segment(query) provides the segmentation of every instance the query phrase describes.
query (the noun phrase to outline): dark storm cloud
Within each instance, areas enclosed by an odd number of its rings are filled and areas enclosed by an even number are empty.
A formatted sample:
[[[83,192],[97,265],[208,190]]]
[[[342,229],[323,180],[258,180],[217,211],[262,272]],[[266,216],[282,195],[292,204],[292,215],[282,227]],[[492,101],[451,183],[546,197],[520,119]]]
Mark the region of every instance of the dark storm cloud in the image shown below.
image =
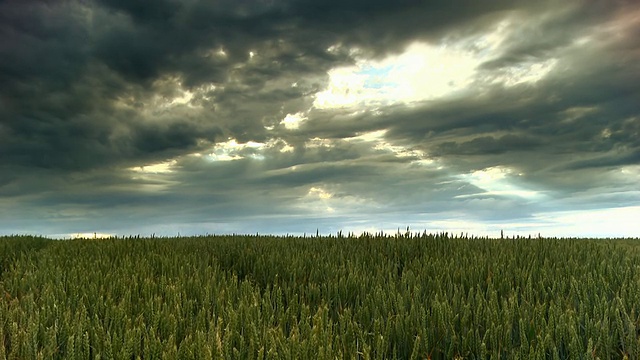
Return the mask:
[[[274,215],[274,222],[301,229],[302,225],[283,219],[296,213],[327,227],[346,213],[354,224],[365,223],[368,215],[417,219],[423,214],[461,214],[455,209],[470,208],[478,219],[524,218],[543,208],[532,201],[489,192],[463,177],[475,171],[502,165],[523,172],[518,181],[560,199],[598,189],[607,193],[608,183],[622,193],[632,188],[631,181],[607,178],[602,172],[640,163],[640,137],[638,25],[631,14],[639,12],[634,1],[433,1],[318,1],[296,0],[233,1],[165,0],[153,2],[107,0],[99,1],[7,1],[0,3],[0,206],[5,229],[29,228],[27,219],[43,219],[62,234],[71,226],[89,230],[107,222],[105,230],[134,229],[141,223],[201,223],[217,219],[233,223],[244,217],[266,225],[265,214]],[[462,42],[489,31],[506,18],[512,22],[498,52],[478,66],[473,85],[463,96],[439,99],[409,106],[400,104],[362,109],[313,109],[314,95],[327,87],[329,69],[401,52],[413,41],[443,44]],[[549,60],[555,61],[550,73],[538,82],[506,87],[501,79],[511,71]],[[232,138],[242,144],[255,141],[263,147],[235,149],[238,160],[216,161],[206,158],[214,147]],[[296,130],[280,124],[285,116],[298,113],[308,117]],[[173,159],[170,171],[157,173],[132,170]],[[355,140],[359,135],[387,130],[380,139]],[[462,47],[478,55],[487,49],[471,42]],[[620,195],[588,198],[610,204],[621,199]],[[329,141],[328,145],[308,146],[313,138]],[[425,166],[418,151],[435,164]],[[20,203],[12,212],[7,207]]]
[[[190,130],[179,132],[177,141],[162,135],[167,125],[159,124],[158,129],[137,125],[146,119],[138,112],[124,112],[114,107],[116,102],[124,98],[132,98],[135,102],[144,103],[155,89],[153,85],[158,78],[167,74],[194,71],[194,75],[185,74],[185,85],[191,85],[197,82],[225,82],[227,69],[238,61],[229,50],[231,59],[223,61],[209,60],[197,52],[216,46],[223,33],[209,43],[204,40],[207,36],[187,27],[188,17],[183,24],[164,16],[173,11],[167,4],[159,3],[151,7],[114,4],[114,9],[103,8],[94,3],[54,2],[5,2],[2,6],[1,49],[0,72],[3,85],[1,92],[2,146],[3,162],[29,166],[41,166],[59,168],[81,168],[101,166],[107,158],[114,163],[133,155],[125,147],[129,145],[113,133],[120,127],[129,128],[136,133],[133,146],[144,152],[158,152],[167,148],[187,147],[204,135]],[[183,121],[178,129],[193,128],[192,124]],[[85,161],[84,156],[94,157],[96,161]],[[225,32],[235,33],[237,29],[230,27]]]
[[[468,20],[474,27],[487,22],[491,17],[502,11],[514,10],[522,5],[509,1],[489,1],[481,5],[477,2],[464,0],[427,2],[408,0],[391,2],[380,0],[377,1],[293,1],[290,9],[293,14],[304,19],[305,23],[323,30],[340,33],[339,39],[347,45],[363,48],[375,55],[380,56],[392,51],[400,51],[408,42],[417,38],[434,38]]]
[[[399,44],[470,18],[507,8],[507,2],[493,2],[480,8],[465,3],[425,5],[414,1],[396,2],[241,2],[215,3],[195,1],[158,1],[152,6],[136,1],[104,1],[98,2],[5,2],[2,6],[2,58],[0,66],[4,86],[2,92],[4,133],[18,144],[5,141],[2,154],[21,153],[21,157],[8,155],[5,161],[55,167],[81,167],[101,166],[74,157],[93,153],[99,159],[110,157],[116,162],[132,154],[120,148],[122,142],[114,132],[116,126],[136,129],[142,115],[134,113],[120,113],[112,107],[118,99],[132,97],[138,102],[145,102],[155,90],[153,82],[166,75],[180,76],[183,87],[214,83],[224,87],[215,97],[213,104],[222,114],[210,121],[222,123],[233,136],[246,139],[264,137],[260,113],[267,116],[283,103],[313,93],[322,85],[321,78],[299,94],[281,86],[267,88],[265,82],[277,78],[301,79],[320,76],[330,67],[349,60],[346,54],[331,54],[326,51],[328,46],[344,42],[383,53],[390,44]],[[145,145],[142,149],[154,152],[181,145],[185,146],[197,141],[198,134],[191,132],[192,137],[173,144],[160,140],[156,146]],[[256,64],[247,64],[250,51],[258,51],[262,57]],[[46,159],[38,156],[43,150],[49,154]],[[218,50],[225,51],[225,56],[216,56]]]

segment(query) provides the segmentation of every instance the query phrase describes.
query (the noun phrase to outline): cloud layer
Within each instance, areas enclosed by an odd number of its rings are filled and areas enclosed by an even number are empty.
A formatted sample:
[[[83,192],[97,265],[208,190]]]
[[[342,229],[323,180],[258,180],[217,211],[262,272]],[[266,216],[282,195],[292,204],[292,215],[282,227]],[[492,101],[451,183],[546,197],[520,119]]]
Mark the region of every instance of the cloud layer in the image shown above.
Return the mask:
[[[141,1],[9,1],[0,5],[0,232],[63,234],[94,232],[108,233],[299,232],[393,229],[403,227],[494,232],[503,227],[517,233],[536,233],[611,236],[637,236],[640,230],[632,219],[640,213],[640,34],[640,8],[635,1],[451,1],[234,1],[162,0],[150,5]],[[610,218],[597,228],[575,227],[578,219]]]

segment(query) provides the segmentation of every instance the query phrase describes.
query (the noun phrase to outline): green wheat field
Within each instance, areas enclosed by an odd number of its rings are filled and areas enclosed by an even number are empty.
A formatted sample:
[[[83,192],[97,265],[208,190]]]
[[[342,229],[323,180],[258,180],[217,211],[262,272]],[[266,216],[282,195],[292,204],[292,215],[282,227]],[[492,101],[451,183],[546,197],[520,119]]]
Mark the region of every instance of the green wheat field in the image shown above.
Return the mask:
[[[57,241],[27,236],[0,237],[0,359],[620,359],[640,357],[640,240],[552,239],[496,239],[407,232],[394,235],[330,236],[208,236],[188,238],[124,238]]]

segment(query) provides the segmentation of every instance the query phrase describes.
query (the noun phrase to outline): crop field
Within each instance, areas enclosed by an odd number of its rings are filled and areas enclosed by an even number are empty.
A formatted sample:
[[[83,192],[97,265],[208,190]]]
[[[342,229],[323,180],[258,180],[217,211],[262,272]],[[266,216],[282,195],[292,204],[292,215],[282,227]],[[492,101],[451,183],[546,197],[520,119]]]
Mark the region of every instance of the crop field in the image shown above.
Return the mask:
[[[78,240],[56,241],[25,236],[0,238],[0,359],[597,359],[638,359],[640,355],[640,246],[640,240],[517,239],[462,238],[443,234],[410,234],[306,237],[238,236],[215,236],[188,238]]]

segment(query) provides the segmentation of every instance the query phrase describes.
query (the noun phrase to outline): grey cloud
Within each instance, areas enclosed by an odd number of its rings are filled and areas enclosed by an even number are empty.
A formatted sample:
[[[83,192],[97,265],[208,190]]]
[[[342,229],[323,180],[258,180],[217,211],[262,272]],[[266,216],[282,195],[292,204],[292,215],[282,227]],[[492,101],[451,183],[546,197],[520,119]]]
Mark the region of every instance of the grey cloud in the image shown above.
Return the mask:
[[[179,150],[187,150],[195,149],[199,140],[215,139],[215,137],[221,134],[220,130],[214,128],[209,130],[198,129],[194,124],[186,122],[176,122],[171,124],[151,125],[147,124],[143,126],[136,127],[133,132],[132,144],[136,151],[143,153],[152,153],[161,151],[174,149]]]
[[[463,0],[457,1],[440,1],[427,3],[418,1],[409,0],[392,2],[382,1],[370,1],[366,2],[354,1],[343,2],[339,1],[304,1],[294,2],[291,7],[293,13],[304,19],[306,23],[325,31],[340,32],[339,40],[347,46],[356,46],[368,51],[375,56],[381,56],[387,53],[400,51],[410,41],[417,38],[436,39],[457,26],[465,27],[470,25],[477,28],[478,24],[490,22],[492,17],[501,12],[522,7],[523,3],[517,4],[507,1],[488,1],[479,6],[477,2]]]
[[[584,160],[579,160],[570,162],[567,167],[568,170],[587,169],[600,168],[604,167],[613,168],[628,165],[640,164],[640,149],[635,149],[632,151],[622,151],[612,154],[608,154]]]
[[[438,145],[435,155],[445,155],[449,154],[460,155],[475,155],[498,154],[502,154],[508,151],[530,151],[542,145],[541,139],[530,137],[510,134],[496,138],[492,136],[485,136],[477,137],[472,140],[460,143],[454,142],[445,142]]]
[[[0,9],[0,199],[4,229],[33,229],[33,219],[41,219],[51,231],[65,232],[68,228],[140,229],[140,224],[191,224],[206,230],[208,221],[232,228],[247,218],[268,230],[283,226],[304,230],[303,220],[286,220],[293,215],[330,229],[337,222],[362,224],[386,217],[390,223],[448,216],[488,220],[527,219],[546,205],[508,195],[491,194],[460,176],[496,165],[521,170],[520,183],[550,195],[554,207],[576,208],[590,204],[634,204],[633,186],[629,181],[608,179],[606,171],[639,164],[638,121],[638,26],[627,24],[622,36],[610,38],[605,29],[626,13],[638,10],[634,1],[517,2],[507,1],[398,1],[158,1],[151,6],[141,1],[106,0],[85,2],[1,2]],[[463,96],[434,100],[413,106],[395,105],[360,111],[312,108],[313,96],[327,86],[329,69],[354,63],[354,48],[361,57],[382,58],[417,40],[443,44],[490,31],[505,16],[518,20],[499,49],[500,55],[479,66],[474,85]],[[508,88],[494,81],[508,68],[551,59],[557,60],[549,75],[534,84],[521,84]],[[282,145],[260,150],[237,150],[244,159],[224,162],[188,155],[197,152],[204,154],[228,138],[266,143],[281,138]],[[384,141],[411,150],[420,150],[437,163],[431,167],[416,162],[418,155],[402,156],[374,148],[375,144],[344,139],[379,130],[387,130]],[[174,158],[173,172],[153,174],[135,172],[132,168],[164,161]],[[303,112],[309,118],[296,129],[287,129],[279,122],[288,114]],[[310,188],[316,186],[334,194],[330,199],[310,199]],[[306,141],[316,137],[331,141],[332,147],[305,148]],[[181,96],[184,90],[194,95],[186,104],[168,106],[165,101]],[[334,206],[336,214],[320,213],[313,206]],[[592,36],[588,45],[578,45],[581,36]],[[282,153],[284,141],[294,148]],[[5,210],[13,203],[20,203],[12,212]]]
[[[326,51],[331,44],[353,45],[387,51],[419,36],[454,26],[460,22],[514,7],[509,2],[491,2],[475,13],[469,4],[424,4],[411,1],[395,3],[378,2],[363,4],[356,2],[326,3],[290,2],[236,2],[226,5],[195,1],[162,1],[151,7],[140,2],[104,1],[93,3],[32,3],[26,4],[4,3],[6,21],[3,32],[7,44],[3,53],[2,73],[10,81],[2,95],[3,103],[9,104],[2,117],[10,122],[10,131],[23,145],[5,149],[4,153],[40,152],[43,145],[50,155],[60,149],[64,159],[92,152],[91,147],[81,143],[94,141],[102,153],[93,154],[98,158],[112,155],[115,161],[124,154],[117,144],[104,143],[118,137],[110,134],[117,127],[128,127],[140,135],[140,149],[154,152],[166,146],[187,149],[200,138],[210,134],[181,133],[175,144],[159,139],[154,147],[144,141],[162,132],[162,128],[142,130],[136,123],[141,120],[138,114],[114,114],[113,105],[115,99],[129,96],[143,102],[157,89],[154,82],[166,75],[178,76],[186,89],[212,83],[219,86],[209,103],[216,110],[211,119],[224,132],[243,141],[265,139],[264,122],[274,124],[289,112],[299,111],[310,105],[308,97],[324,85],[323,73],[330,67],[352,61],[347,53],[334,54]],[[31,161],[36,165],[71,166],[67,163],[49,159],[38,161],[35,155],[23,157],[10,157],[11,161]],[[34,136],[23,134],[39,128],[69,128],[60,130],[36,130]],[[249,50],[258,54],[254,62],[249,61]],[[290,79],[286,83],[270,84],[274,79]],[[226,56],[215,56],[217,49],[225,50]],[[86,161],[78,159],[69,161],[90,166]],[[288,86],[294,82],[300,82],[298,90]],[[83,134],[94,132],[96,127],[101,129],[98,134]],[[67,151],[56,140],[68,145]],[[384,37],[375,31],[385,31]],[[25,82],[29,78],[39,81]]]

